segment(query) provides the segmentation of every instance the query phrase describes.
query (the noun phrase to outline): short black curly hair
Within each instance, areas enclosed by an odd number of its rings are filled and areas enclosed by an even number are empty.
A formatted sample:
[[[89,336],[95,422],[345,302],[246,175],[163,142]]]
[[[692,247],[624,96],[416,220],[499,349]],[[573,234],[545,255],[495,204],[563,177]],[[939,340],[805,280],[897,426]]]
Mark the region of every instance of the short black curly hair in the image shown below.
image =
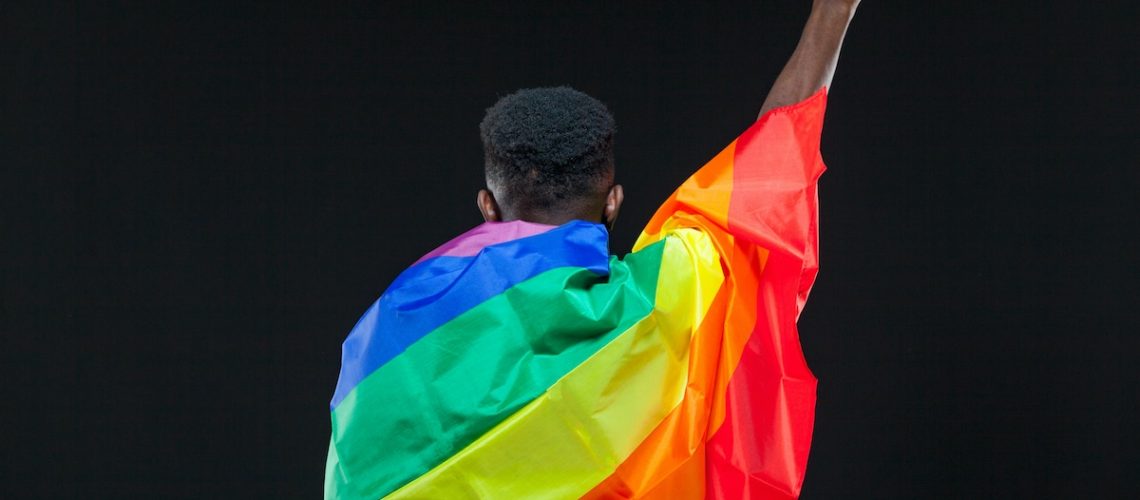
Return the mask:
[[[591,96],[566,86],[522,89],[500,99],[488,109],[480,127],[485,156],[485,168],[487,183],[500,201],[522,211],[556,211],[584,197],[604,193],[613,179],[613,140],[615,132],[614,118],[604,104]]]

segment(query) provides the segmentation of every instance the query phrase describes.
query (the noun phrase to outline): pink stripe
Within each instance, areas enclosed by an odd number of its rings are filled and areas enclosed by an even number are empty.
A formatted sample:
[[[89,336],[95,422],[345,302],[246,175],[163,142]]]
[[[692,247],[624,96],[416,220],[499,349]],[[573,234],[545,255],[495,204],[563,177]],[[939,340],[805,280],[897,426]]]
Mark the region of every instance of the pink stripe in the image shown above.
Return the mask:
[[[474,255],[487,246],[535,235],[554,229],[558,226],[516,220],[507,222],[486,222],[470,230],[442,245],[419,259],[416,263],[432,258],[444,256],[462,257]]]

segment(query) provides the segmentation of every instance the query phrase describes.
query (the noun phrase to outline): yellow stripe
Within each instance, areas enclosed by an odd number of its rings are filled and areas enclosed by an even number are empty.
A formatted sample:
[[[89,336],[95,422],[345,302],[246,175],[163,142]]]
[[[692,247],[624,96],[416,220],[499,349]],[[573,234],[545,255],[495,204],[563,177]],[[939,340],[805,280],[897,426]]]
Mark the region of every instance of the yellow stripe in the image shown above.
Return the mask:
[[[550,387],[545,393],[442,464],[393,493],[389,498],[567,498],[580,496],[611,474],[620,464],[682,399],[686,385],[690,338],[724,279],[718,256],[708,235],[694,229],[680,229],[669,236],[663,253],[654,311]]]

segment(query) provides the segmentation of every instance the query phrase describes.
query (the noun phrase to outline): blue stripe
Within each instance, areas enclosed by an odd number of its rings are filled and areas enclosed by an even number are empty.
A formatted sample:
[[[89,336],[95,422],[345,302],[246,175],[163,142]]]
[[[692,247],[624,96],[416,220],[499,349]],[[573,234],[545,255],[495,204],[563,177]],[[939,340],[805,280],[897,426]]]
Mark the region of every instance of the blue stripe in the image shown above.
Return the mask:
[[[359,382],[430,332],[471,308],[538,274],[560,267],[583,267],[601,276],[609,275],[608,234],[603,225],[581,221],[573,221],[544,233],[488,246],[475,255],[462,257],[442,256],[423,261],[405,270],[359,320],[343,343],[341,373],[330,406],[334,410]]]

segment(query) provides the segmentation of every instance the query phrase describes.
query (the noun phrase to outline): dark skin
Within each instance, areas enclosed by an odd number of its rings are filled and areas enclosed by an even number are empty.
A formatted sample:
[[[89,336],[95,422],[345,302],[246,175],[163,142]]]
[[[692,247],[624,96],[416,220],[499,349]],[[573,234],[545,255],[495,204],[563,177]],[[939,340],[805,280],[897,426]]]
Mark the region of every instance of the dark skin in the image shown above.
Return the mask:
[[[760,116],[772,109],[799,102],[809,97],[822,87],[830,89],[845,33],[856,10],[860,0],[814,0],[811,12],[796,48],[774,83],[761,107]],[[481,189],[477,196],[477,205],[486,222],[521,220],[558,226],[575,219],[602,223],[612,229],[625,197],[621,184],[614,184],[603,194],[569,202],[554,210],[534,211],[521,210],[507,200],[504,204],[497,201],[492,188]]]
[[[573,220],[583,220],[602,223],[611,229],[616,220],[625,195],[621,184],[613,184],[604,195],[578,200],[568,203],[559,210],[543,211],[522,211],[517,209],[510,203],[499,203],[490,189],[485,188],[478,191],[477,204],[486,222],[496,222],[518,220],[554,225],[560,225]]]

